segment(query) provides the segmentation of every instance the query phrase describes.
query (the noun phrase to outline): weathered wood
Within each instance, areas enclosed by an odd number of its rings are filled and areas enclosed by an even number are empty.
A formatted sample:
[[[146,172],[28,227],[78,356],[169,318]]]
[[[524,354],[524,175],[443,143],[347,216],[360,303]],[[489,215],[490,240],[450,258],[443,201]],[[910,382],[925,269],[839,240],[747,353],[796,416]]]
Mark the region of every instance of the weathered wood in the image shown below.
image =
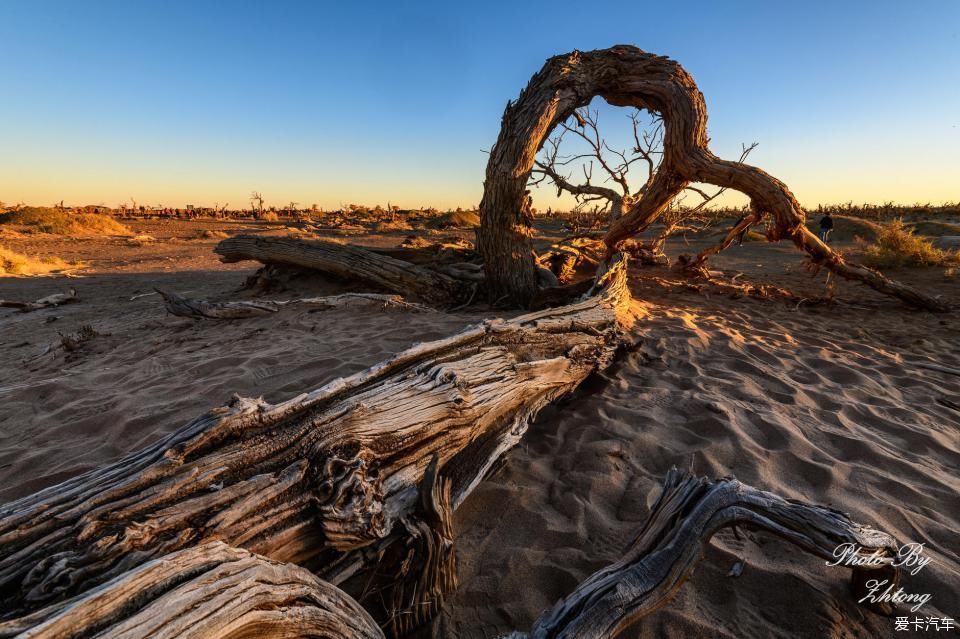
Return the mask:
[[[187,298],[176,293],[155,289],[160,294],[169,313],[176,316],[203,319],[238,319],[263,316],[276,313],[281,307],[274,302],[251,300],[220,302],[212,302]]]
[[[0,618],[20,615],[91,589],[150,559],[215,539],[282,561],[298,562],[370,547],[390,536],[400,520],[415,511],[421,479],[434,456],[442,474],[451,481],[451,502],[458,505],[500,456],[520,439],[529,420],[546,404],[573,389],[594,370],[608,365],[621,343],[623,327],[631,320],[624,261],[617,261],[601,278],[596,294],[574,304],[505,320],[490,320],[440,341],[417,345],[373,367],[277,405],[236,397],[229,405],[210,411],[162,440],[113,464],[0,507]]]
[[[421,305],[408,303],[397,295],[366,293],[349,293],[331,296],[285,300],[249,300],[218,302],[190,299],[177,294],[156,289],[163,299],[167,310],[173,315],[201,319],[236,319],[263,316],[275,313],[285,306],[298,305],[329,309],[350,306],[378,307],[382,309],[404,310],[419,312],[429,312],[434,309]]]
[[[351,597],[297,565],[277,562],[216,541],[172,553],[145,563],[124,573],[120,576],[71,600],[45,608],[31,615],[0,624],[0,637],[26,639],[83,639],[94,636],[114,639],[213,639],[326,637],[332,639],[383,639],[383,633],[367,612]]]
[[[750,197],[756,209],[772,216],[775,224],[768,236],[770,240],[789,239],[809,254],[813,261],[846,278],[856,280],[920,308],[942,311],[949,307],[942,301],[924,294],[858,264],[848,262],[805,228],[805,213],[785,184],[759,169],[743,163],[718,159],[708,147],[706,102],[689,73],[679,63],[625,44],[608,49],[573,53],[551,57],[504,112],[499,136],[490,154],[480,209],[481,223],[478,238],[492,300],[502,297],[522,306],[530,302],[537,289],[535,262],[531,244],[532,220],[527,184],[538,152],[553,129],[598,95],[614,106],[634,107],[659,113],[665,124],[663,161],[641,195],[610,227],[604,241],[612,252],[620,249],[620,243],[650,226],[691,182],[702,182],[739,191]]]
[[[359,247],[327,241],[247,235],[239,235],[221,241],[214,249],[224,262],[255,260],[267,264],[284,264],[312,269],[341,278],[363,281],[409,298],[420,299],[437,306],[447,306],[461,300],[468,290],[458,280],[429,268],[400,260]]]
[[[26,312],[48,308],[76,302],[80,300],[75,289],[71,288],[67,293],[59,293],[50,295],[39,299],[33,302],[23,302],[11,300],[4,300],[0,299],[0,307],[15,308],[20,310]]]
[[[145,563],[77,597],[0,624],[0,637],[47,639],[94,635],[107,639],[186,637],[216,639],[243,637],[384,637],[379,628],[354,599],[302,568],[276,562],[216,541]],[[847,565],[855,565],[851,580],[853,597],[860,599],[865,577],[899,581],[899,569],[892,565],[899,547],[888,534],[853,522],[844,514],[826,507],[790,500],[743,484],[732,478],[709,480],[671,469],[649,517],[620,560],[593,574],[538,619],[529,633],[512,633],[512,639],[612,639],[639,620],[667,604],[694,570],[713,534],[725,527],[735,526],[772,533],[821,558],[836,564],[836,549],[846,543],[856,548]],[[451,483],[437,474],[438,464],[435,457],[425,473],[421,494],[422,520],[404,520],[407,531],[406,543],[394,546],[377,571],[389,586],[382,589],[377,582],[368,593],[369,598],[386,602],[390,634],[398,638],[434,615],[456,583],[452,556]]]
[[[596,572],[540,617],[529,634],[513,633],[513,639],[611,639],[639,620],[665,605],[675,594],[693,571],[711,537],[721,528],[735,526],[772,533],[827,561],[836,561],[834,551],[842,544],[856,544],[858,559],[873,558],[877,566],[854,569],[854,583],[864,571],[896,580],[898,570],[891,565],[899,550],[895,541],[889,534],[852,522],[845,514],[823,506],[784,499],[780,496],[745,485],[733,479],[707,480],[673,469],[666,477],[662,491],[645,524],[620,560]]]
[[[452,483],[449,478],[440,476],[435,458],[425,473],[420,492],[420,504],[415,517],[403,518],[399,542],[390,545],[379,562],[373,580],[369,581],[366,596],[361,602],[371,600],[384,608],[385,620],[381,625],[387,627],[391,636],[402,637],[414,629],[430,621],[440,610],[447,594],[453,592],[458,585],[454,553]]]

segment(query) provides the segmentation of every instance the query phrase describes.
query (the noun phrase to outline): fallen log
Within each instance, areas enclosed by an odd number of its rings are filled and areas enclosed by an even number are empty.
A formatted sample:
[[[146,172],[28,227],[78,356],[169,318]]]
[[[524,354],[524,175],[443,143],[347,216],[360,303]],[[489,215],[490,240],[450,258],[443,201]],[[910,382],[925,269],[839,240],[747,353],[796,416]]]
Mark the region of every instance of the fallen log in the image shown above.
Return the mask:
[[[468,288],[455,278],[426,267],[417,265],[359,247],[320,240],[305,240],[281,237],[239,235],[221,241],[214,249],[224,262],[254,260],[267,264],[285,264],[316,270],[336,277],[363,281],[409,298],[419,299],[438,307],[453,305],[468,294]]]
[[[285,300],[249,300],[218,302],[190,299],[177,294],[156,289],[163,299],[168,312],[176,316],[189,317],[200,319],[236,319],[263,316],[278,312],[282,307],[294,305],[311,306],[323,309],[329,309],[347,306],[373,306],[387,309],[429,312],[433,310],[425,306],[407,302],[397,295],[366,293],[349,293],[331,296]]]
[[[48,607],[31,615],[0,624],[0,638],[58,639],[96,637],[116,639],[232,639],[263,637],[323,637],[349,639],[383,639],[383,633],[367,612],[351,597],[297,565],[272,561],[264,557],[215,541],[166,555],[125,572],[115,579],[66,602]]]
[[[39,299],[33,302],[23,302],[11,300],[4,300],[0,299],[0,307],[15,308],[23,312],[27,312],[78,302],[79,298],[75,289],[71,288],[68,293],[59,293],[50,295]]]
[[[548,403],[576,388],[590,373],[609,364],[623,340],[623,330],[631,322],[625,260],[617,260],[600,279],[594,295],[576,303],[507,320],[489,320],[443,340],[417,345],[375,366],[279,404],[237,397],[227,406],[214,409],[156,443],[107,466],[0,507],[0,619],[18,616],[89,590],[153,558],[216,539],[279,561],[300,562],[370,547],[390,537],[400,520],[417,510],[418,486],[434,456],[443,476],[449,478],[452,506],[459,504],[504,452],[517,443],[531,418]]]
[[[37,639],[87,636],[96,631],[105,639],[161,638],[176,637],[217,639],[264,636],[384,637],[380,629],[354,599],[300,567],[278,563],[215,541],[152,561],[74,599],[0,625],[0,637],[27,636]],[[899,569],[892,564],[898,550],[895,540],[885,533],[850,521],[845,514],[822,506],[785,499],[731,479],[709,480],[671,469],[648,519],[621,559],[593,574],[534,622],[531,632],[508,635],[514,639],[612,639],[641,619],[667,604],[694,570],[712,536],[721,528],[736,526],[772,533],[831,563],[836,563],[835,549],[848,544],[857,549],[846,558],[853,567],[853,597],[862,597],[865,577],[899,583]],[[410,538],[421,545],[417,553],[400,552],[394,560],[409,573],[411,568],[433,574],[425,583],[448,580],[436,587],[442,592],[454,587],[449,522],[449,484],[437,483],[433,462],[424,481],[437,490],[424,491],[435,518],[414,530]],[[402,636],[438,608],[437,590],[417,590],[424,581],[415,576],[390,592],[376,594],[407,608],[388,620],[393,637]]]

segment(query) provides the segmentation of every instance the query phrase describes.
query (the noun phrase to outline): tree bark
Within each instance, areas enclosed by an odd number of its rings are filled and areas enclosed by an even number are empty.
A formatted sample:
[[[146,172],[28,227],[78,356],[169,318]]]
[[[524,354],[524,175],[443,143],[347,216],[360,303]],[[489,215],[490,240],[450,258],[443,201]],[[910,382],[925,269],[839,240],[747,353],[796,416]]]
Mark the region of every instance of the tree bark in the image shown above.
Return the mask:
[[[535,263],[531,246],[532,222],[527,184],[537,154],[553,128],[598,95],[614,106],[634,107],[660,113],[665,125],[663,162],[643,193],[618,220],[613,221],[605,239],[612,254],[623,241],[650,226],[690,182],[703,182],[738,190],[750,197],[755,207],[774,217],[775,227],[770,240],[790,239],[813,260],[845,278],[857,280],[916,307],[940,311],[948,309],[945,303],[892,280],[875,271],[846,261],[805,228],[805,213],[785,184],[758,168],[717,158],[708,148],[706,103],[694,80],[677,62],[623,44],[609,49],[565,54],[550,58],[514,102],[507,103],[499,136],[488,161],[483,196],[480,207],[481,225],[478,237],[492,299],[502,298],[518,305],[528,304],[536,292]]]
[[[441,473],[451,481],[452,505],[457,506],[502,454],[518,442],[531,418],[547,403],[572,390],[593,371],[609,364],[621,342],[623,329],[631,320],[625,261],[618,260],[601,278],[595,295],[574,304],[505,320],[490,320],[445,339],[416,346],[366,370],[276,405],[237,397],[227,406],[212,410],[162,440],[113,464],[0,507],[0,618],[20,615],[89,590],[151,559],[215,539],[281,561],[299,562],[365,549],[389,538],[401,520],[415,512],[421,479],[434,456]]]
[[[301,567],[276,562],[215,541],[150,561],[76,597],[0,625],[0,636],[40,639],[97,636],[110,639],[157,638],[219,639],[266,636],[312,636],[381,639],[384,635],[368,613],[351,597]],[[899,547],[888,534],[853,522],[844,514],[826,507],[791,500],[742,484],[733,478],[706,480],[674,469],[669,472],[651,514],[620,560],[594,573],[538,619],[529,633],[512,633],[512,639],[613,639],[639,620],[666,605],[692,573],[715,532],[724,527],[738,526],[772,533],[829,562],[836,562],[835,548],[850,543],[857,549],[851,557],[872,562],[853,569],[851,584],[853,597],[862,598],[865,579],[889,579],[896,589],[900,570],[892,565]],[[387,624],[394,638],[401,636],[437,612],[443,595],[455,587],[450,520],[452,505],[450,482],[438,478],[436,457],[427,469],[421,494],[426,518],[418,524],[408,524],[407,543],[386,559],[383,574],[399,568],[401,579],[379,594],[392,612]]]
[[[360,280],[409,298],[416,298],[437,306],[448,306],[461,300],[467,291],[461,281],[426,267],[413,264],[355,246],[318,240],[306,240],[278,237],[240,235],[223,240],[214,249],[224,262],[255,260],[267,264],[285,264],[317,270],[340,278]]]
[[[278,562],[214,541],[199,546],[178,551],[130,569],[115,579],[68,601],[45,608],[31,615],[0,624],[0,637],[30,639],[81,639],[94,636],[113,639],[253,639],[259,637],[323,637],[341,639],[383,639],[383,633],[367,612],[350,596],[297,565]]]

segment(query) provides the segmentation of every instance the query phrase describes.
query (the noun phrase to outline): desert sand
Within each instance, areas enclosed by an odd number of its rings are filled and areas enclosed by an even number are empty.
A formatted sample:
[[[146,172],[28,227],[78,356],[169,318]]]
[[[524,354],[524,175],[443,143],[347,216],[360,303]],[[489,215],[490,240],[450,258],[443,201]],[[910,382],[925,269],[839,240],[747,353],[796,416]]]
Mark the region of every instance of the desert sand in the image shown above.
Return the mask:
[[[932,564],[905,582],[911,591],[933,595],[922,615],[956,617],[960,607],[960,378],[910,365],[925,360],[960,368],[960,333],[955,316],[915,311],[853,283],[836,283],[834,305],[806,302],[823,296],[824,280],[800,270],[800,253],[786,245],[751,242],[731,248],[711,263],[737,281],[788,287],[797,298],[758,298],[704,283],[697,285],[664,267],[633,268],[631,286],[645,317],[636,328],[639,345],[568,399],[541,412],[525,439],[455,513],[460,583],[432,630],[438,636],[481,638],[524,627],[589,574],[616,559],[644,520],[667,470],[676,465],[706,476],[731,476],[787,497],[833,506],[904,541],[924,543]],[[260,266],[252,262],[222,265],[211,251],[218,235],[242,232],[286,233],[283,223],[130,221],[135,234],[154,238],[57,238],[39,235],[7,237],[3,245],[19,252],[85,263],[74,277],[0,278],[0,298],[32,300],[74,287],[82,302],[29,313],[0,308],[0,503],[11,500],[81,473],[142,447],[237,393],[277,402],[378,362],[416,342],[437,339],[498,313],[478,304],[455,313],[367,312],[287,308],[271,316],[232,322],[199,321],[169,316],[153,287],[209,300],[253,298],[241,285]],[[629,637],[895,636],[893,620],[860,609],[846,591],[846,575],[770,536],[725,531],[717,536],[691,579],[668,605],[623,635]],[[943,277],[943,268],[897,272],[896,278],[947,298],[960,299],[960,281]],[[270,298],[357,290],[352,284],[304,277]],[[360,244],[397,245],[403,232],[341,238]],[[667,253],[694,252],[710,243],[708,238],[676,239]],[[97,335],[69,351],[61,337],[79,332],[86,325]],[[746,562],[740,577],[726,576],[738,559]],[[449,231],[442,236],[471,238],[467,231]],[[194,239],[202,229],[215,237]]]

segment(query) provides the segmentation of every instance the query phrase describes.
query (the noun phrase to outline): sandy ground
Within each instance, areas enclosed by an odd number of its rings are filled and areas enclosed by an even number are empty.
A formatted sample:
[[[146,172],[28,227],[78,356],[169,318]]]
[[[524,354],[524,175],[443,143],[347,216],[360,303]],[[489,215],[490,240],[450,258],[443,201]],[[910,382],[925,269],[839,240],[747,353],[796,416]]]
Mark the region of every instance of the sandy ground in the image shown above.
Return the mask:
[[[674,464],[704,475],[729,476],[788,497],[827,504],[907,541],[922,542],[933,563],[904,581],[905,590],[933,595],[918,615],[960,617],[960,413],[937,400],[960,404],[960,378],[912,367],[909,361],[930,360],[960,368],[960,332],[956,318],[913,311],[855,284],[839,283],[833,306],[739,296],[711,287],[695,291],[667,269],[637,269],[632,286],[651,314],[637,329],[644,337],[641,347],[537,419],[526,439],[456,513],[461,587],[448,601],[433,631],[436,636],[479,638],[528,627],[539,614],[592,572],[615,559],[645,519],[665,472]],[[415,342],[440,338],[493,313],[480,307],[453,314],[367,313],[286,309],[274,316],[228,323],[192,321],[169,316],[152,290],[156,285],[198,298],[250,297],[238,288],[257,264],[221,265],[211,251],[217,239],[190,239],[199,227],[225,232],[277,230],[277,226],[197,221],[189,222],[131,222],[159,242],[139,246],[123,239],[71,240],[29,235],[2,241],[13,250],[86,262],[78,278],[0,278],[0,298],[32,300],[74,286],[82,302],[29,314],[0,308],[0,502],[12,499],[90,469],[155,440],[236,393],[276,402],[373,364]],[[850,637],[895,636],[894,621],[857,608],[846,591],[846,574],[765,534],[717,535],[692,579],[666,607],[627,632],[625,637]],[[812,300],[824,293],[823,275],[813,279],[799,268],[801,256],[789,247],[750,243],[721,255],[713,265],[750,282],[776,283]],[[960,301],[960,282],[932,268],[893,276]],[[98,335],[72,352],[60,349],[61,337],[88,324]],[[289,294],[348,291],[348,283],[309,283]],[[364,243],[397,244],[401,235],[362,238]],[[725,576],[741,557],[747,564],[740,578]],[[670,249],[695,251],[703,242]]]

